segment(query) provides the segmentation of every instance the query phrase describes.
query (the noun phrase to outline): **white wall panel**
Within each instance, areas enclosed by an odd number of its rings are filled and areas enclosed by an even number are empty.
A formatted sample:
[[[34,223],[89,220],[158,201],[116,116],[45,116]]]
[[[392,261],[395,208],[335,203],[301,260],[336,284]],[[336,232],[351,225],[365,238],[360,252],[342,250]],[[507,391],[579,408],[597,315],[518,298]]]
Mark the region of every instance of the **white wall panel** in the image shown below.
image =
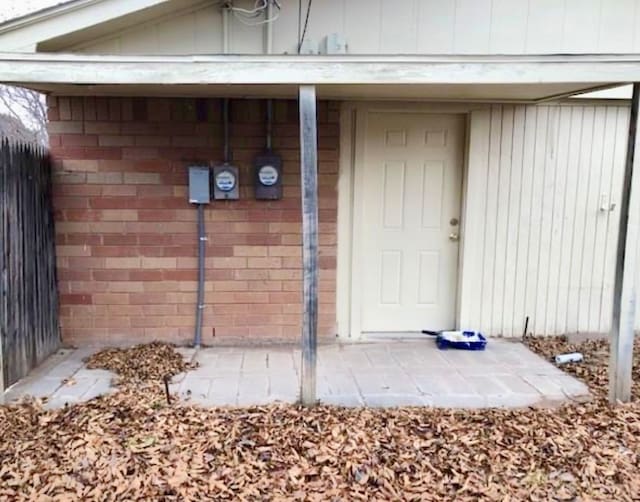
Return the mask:
[[[620,197],[629,107],[609,105],[554,105],[536,106],[498,105],[472,113],[464,230],[464,246],[460,316],[463,327],[478,328],[491,335],[520,336],[528,315],[530,331],[538,334],[599,333],[608,331],[611,312],[611,298],[619,211],[600,211],[601,205],[619,204]]]
[[[566,11],[564,1],[552,0],[529,0],[525,47],[525,52],[530,53],[559,53],[562,46],[563,36],[563,28],[565,23]],[[505,23],[508,18],[502,17],[493,20],[499,24]]]
[[[455,2],[444,2],[441,0],[424,0],[417,3],[417,52],[434,54],[445,53],[449,53],[453,51],[453,40],[455,16]]]
[[[345,36],[351,54],[394,54],[491,53],[495,54],[540,53],[589,53],[632,52],[640,50],[640,0],[325,0],[312,4],[307,33],[307,37],[319,46],[324,38],[333,32]],[[70,49],[86,52],[118,51],[122,53],[215,53],[221,51],[222,16],[220,4],[209,4],[188,12],[178,12],[173,16],[157,19],[112,35],[70,47]],[[298,0],[282,0],[281,16],[274,24],[274,53],[295,53],[298,33]],[[230,24],[231,50],[237,53],[261,53],[264,49],[264,32],[261,26],[247,27],[232,17]],[[254,5],[253,0],[235,0],[235,6],[250,8]]]
[[[491,25],[491,0],[456,0],[455,5],[454,41],[453,52],[462,54],[467,53],[476,54],[489,52],[489,45]]]
[[[600,22],[598,37],[598,49],[603,52],[620,52],[629,51],[633,46],[634,34],[638,27],[634,25],[635,17],[638,2],[635,0],[602,0]]]
[[[565,0],[565,19],[563,33],[563,52],[573,53],[583,51],[595,46],[597,47],[601,8],[601,0]]]
[[[381,8],[380,39],[380,52],[389,53],[413,53],[417,52],[417,2],[414,0],[396,0],[392,1],[382,1]]]
[[[491,19],[510,19],[510,23],[500,22],[492,22],[490,34],[489,51],[492,53],[503,51],[505,47],[510,47],[512,52],[524,52],[525,46],[525,40],[522,34],[526,33],[529,10],[529,4],[528,0],[493,0],[492,5]]]

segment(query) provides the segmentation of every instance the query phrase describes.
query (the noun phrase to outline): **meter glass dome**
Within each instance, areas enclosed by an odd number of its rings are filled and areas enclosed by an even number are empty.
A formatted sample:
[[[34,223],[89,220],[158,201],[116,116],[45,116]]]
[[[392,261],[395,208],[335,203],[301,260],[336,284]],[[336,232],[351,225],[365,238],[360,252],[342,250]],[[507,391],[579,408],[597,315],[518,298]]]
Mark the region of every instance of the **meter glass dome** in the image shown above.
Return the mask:
[[[261,183],[266,186],[273,186],[278,180],[278,172],[276,168],[270,165],[265,165],[259,169],[258,176]]]
[[[234,189],[236,184],[236,177],[231,171],[227,170],[223,170],[218,173],[215,178],[215,182],[218,189],[225,192],[228,192]]]

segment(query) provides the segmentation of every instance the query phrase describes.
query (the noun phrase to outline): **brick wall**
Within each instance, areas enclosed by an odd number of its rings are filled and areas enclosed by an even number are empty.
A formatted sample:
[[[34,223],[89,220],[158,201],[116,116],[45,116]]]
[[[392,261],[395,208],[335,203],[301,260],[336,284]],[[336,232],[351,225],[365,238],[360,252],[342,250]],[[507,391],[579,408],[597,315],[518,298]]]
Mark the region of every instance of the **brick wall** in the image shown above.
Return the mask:
[[[196,297],[197,257],[196,209],[187,202],[187,164],[208,163],[222,159],[221,101],[216,99],[49,97],[50,141],[56,169],[54,185],[62,340],[68,344],[117,343],[163,340],[186,343],[192,340]],[[250,162],[264,147],[264,101],[232,100],[231,146],[234,163],[240,166],[241,198],[237,201],[215,201],[206,208],[207,246],[203,343],[298,340],[301,322],[301,237],[298,117],[296,101],[276,101],[274,108],[274,150],[283,156],[284,197],[279,201],[256,201],[253,196]],[[319,335],[330,337],[335,331],[335,276],[338,151],[338,104],[321,102],[319,106],[320,302]]]

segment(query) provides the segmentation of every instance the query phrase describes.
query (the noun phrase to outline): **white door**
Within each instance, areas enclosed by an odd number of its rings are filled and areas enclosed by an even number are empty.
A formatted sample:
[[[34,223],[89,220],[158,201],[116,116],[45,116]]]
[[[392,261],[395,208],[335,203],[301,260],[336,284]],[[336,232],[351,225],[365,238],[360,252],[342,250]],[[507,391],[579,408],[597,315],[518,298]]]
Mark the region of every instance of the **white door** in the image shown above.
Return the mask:
[[[361,193],[363,219],[361,255],[361,320],[363,332],[407,332],[425,329],[441,330],[455,328],[456,296],[461,200],[464,130],[464,117],[460,115],[444,115],[423,113],[371,112],[367,118]]]

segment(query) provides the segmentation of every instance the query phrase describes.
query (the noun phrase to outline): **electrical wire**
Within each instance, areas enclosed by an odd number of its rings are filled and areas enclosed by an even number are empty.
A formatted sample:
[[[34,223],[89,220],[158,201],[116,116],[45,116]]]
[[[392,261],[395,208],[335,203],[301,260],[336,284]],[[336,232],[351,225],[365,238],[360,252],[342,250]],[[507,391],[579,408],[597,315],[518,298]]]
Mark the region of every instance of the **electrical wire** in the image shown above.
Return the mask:
[[[311,6],[313,0],[308,0],[307,8],[306,13],[304,25],[301,36],[299,36],[298,49],[298,54],[301,54],[300,53],[304,39],[306,35],[308,24]],[[302,12],[299,12],[299,21],[300,19],[300,13]],[[300,1],[299,5],[301,5],[301,0]],[[301,6],[300,9],[298,10],[301,10]],[[300,22],[299,25],[300,27]]]
[[[281,5],[279,0],[256,0],[253,9],[246,9],[238,7],[234,7],[232,0],[226,3],[225,8],[229,10],[239,22],[247,26],[259,26],[273,22],[279,17],[281,9]],[[267,19],[263,19],[264,15],[270,3],[277,9],[274,15]]]
[[[297,52],[299,55],[300,51],[301,41],[302,9],[302,0],[298,0],[298,22],[297,43]]]

